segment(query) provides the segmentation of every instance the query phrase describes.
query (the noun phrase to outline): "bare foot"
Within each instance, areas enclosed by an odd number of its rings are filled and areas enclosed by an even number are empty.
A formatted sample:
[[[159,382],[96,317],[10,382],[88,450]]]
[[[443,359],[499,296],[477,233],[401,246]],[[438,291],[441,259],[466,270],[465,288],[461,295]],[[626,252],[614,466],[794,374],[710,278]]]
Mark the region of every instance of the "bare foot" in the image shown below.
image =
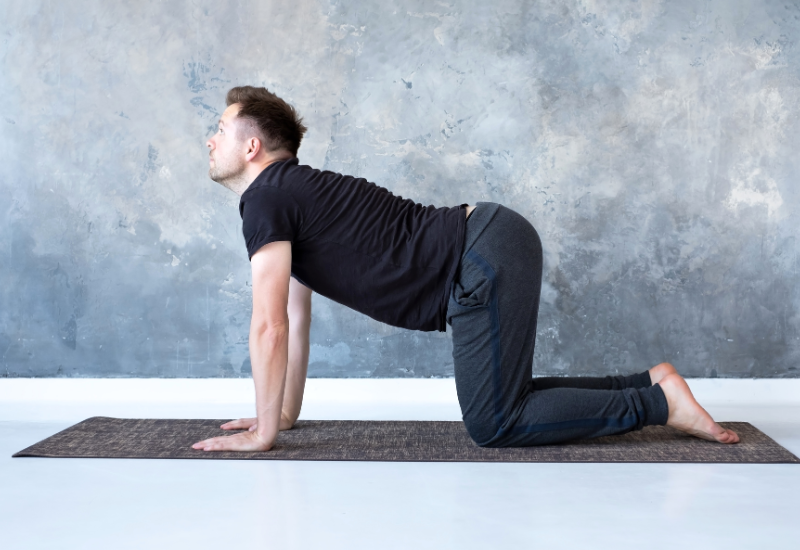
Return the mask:
[[[703,409],[695,399],[687,383],[680,375],[673,373],[665,376],[659,383],[667,399],[669,412],[667,425],[700,438],[727,444],[739,442],[739,436],[733,431],[723,428],[713,420],[711,416]]]
[[[664,362],[649,369],[649,372],[652,384],[655,384],[659,382],[666,376],[669,374],[678,373],[674,366],[669,363]]]

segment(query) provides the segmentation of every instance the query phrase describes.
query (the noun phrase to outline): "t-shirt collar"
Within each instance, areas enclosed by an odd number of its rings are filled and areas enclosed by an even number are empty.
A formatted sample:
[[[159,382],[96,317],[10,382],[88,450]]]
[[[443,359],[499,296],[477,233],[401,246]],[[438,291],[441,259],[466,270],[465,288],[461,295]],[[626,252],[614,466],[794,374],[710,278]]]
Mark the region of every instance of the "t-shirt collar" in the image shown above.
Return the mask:
[[[293,157],[293,158],[285,160],[279,161],[274,162],[265,167],[262,171],[251,183],[246,189],[243,194],[253,188],[256,184],[261,182],[268,178],[272,172],[272,168],[282,164],[298,164],[299,160],[297,157]]]

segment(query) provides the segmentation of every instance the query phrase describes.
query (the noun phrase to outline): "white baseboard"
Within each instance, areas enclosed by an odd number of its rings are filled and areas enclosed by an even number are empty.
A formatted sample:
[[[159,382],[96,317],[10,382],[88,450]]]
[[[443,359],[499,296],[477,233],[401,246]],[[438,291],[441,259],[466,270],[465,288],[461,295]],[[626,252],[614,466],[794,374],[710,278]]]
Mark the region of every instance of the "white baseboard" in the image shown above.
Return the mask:
[[[254,416],[254,387],[251,379],[165,379],[11,378],[0,380],[0,421],[76,421],[91,416],[135,416],[155,418],[228,418]],[[433,410],[437,419],[461,419],[454,378],[434,379],[335,379],[309,378],[306,385],[301,418],[321,418],[336,414],[343,418],[367,418],[422,419],[430,416]],[[800,379],[686,379],[693,393],[702,405],[727,406],[800,406]]]
[[[123,379],[93,378],[10,378],[0,380],[0,401],[60,401],[64,402],[103,401],[163,402],[168,403],[250,403],[254,401],[255,392],[252,379],[185,379],[129,378]],[[309,378],[306,382],[304,400],[316,400],[340,402],[380,402],[384,401],[423,402],[457,401],[454,378],[430,379],[341,379]]]

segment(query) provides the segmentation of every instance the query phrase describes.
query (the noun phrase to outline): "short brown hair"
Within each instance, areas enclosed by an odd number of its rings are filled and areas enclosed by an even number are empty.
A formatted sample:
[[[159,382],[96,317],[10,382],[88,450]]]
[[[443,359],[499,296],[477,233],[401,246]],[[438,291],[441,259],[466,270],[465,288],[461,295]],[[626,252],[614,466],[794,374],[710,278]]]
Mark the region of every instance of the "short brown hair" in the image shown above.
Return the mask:
[[[227,106],[237,103],[241,106],[237,117],[253,121],[260,132],[259,138],[267,151],[275,151],[284,148],[296,156],[303,136],[307,129],[302,123],[302,119],[294,108],[276,95],[263,87],[239,86],[229,90],[226,97]]]

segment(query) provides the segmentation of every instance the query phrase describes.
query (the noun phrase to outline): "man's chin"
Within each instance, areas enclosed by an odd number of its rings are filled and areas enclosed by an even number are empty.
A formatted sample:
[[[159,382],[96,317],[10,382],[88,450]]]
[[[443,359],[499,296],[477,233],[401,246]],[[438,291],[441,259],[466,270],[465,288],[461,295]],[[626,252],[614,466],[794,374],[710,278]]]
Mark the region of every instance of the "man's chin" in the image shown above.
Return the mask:
[[[208,174],[210,179],[229,189],[234,190],[235,186],[240,183],[242,176],[240,173],[234,174],[229,173],[227,174],[222,174],[217,171],[210,169]]]
[[[231,178],[225,175],[220,173],[211,168],[208,173],[210,179],[220,184],[225,185]]]

